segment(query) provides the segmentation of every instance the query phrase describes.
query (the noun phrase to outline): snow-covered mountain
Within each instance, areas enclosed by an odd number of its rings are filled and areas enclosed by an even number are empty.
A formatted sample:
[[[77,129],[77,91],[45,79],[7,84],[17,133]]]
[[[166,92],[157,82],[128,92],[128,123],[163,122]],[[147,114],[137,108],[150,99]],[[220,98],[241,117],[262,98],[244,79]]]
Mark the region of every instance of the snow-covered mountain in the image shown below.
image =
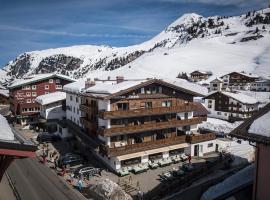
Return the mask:
[[[21,78],[30,74],[56,72],[76,78],[86,77],[103,77],[121,75],[132,78],[155,77],[162,77],[175,78],[181,72],[185,72],[189,73],[195,70],[202,70],[213,71],[214,77],[232,71],[243,71],[252,72],[264,76],[269,76],[270,52],[270,8],[266,8],[255,12],[249,12],[240,16],[228,17],[224,17],[218,16],[205,18],[196,14],[185,14],[170,25],[163,31],[152,39],[141,44],[125,47],[118,47],[83,45],[37,51],[27,52],[18,56],[14,61],[10,61],[4,68],[5,77]]]

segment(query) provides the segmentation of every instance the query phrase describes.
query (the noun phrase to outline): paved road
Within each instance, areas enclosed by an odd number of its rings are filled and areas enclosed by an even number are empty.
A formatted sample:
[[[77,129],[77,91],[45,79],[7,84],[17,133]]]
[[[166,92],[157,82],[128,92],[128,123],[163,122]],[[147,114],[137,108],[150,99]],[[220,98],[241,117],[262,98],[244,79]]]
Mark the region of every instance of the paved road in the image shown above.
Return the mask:
[[[78,200],[85,199],[75,191],[71,189],[61,181],[57,175],[53,173],[50,169],[42,164],[35,158],[28,158],[26,159],[18,159],[12,162],[7,171],[10,177],[22,200],[70,200],[68,199]]]

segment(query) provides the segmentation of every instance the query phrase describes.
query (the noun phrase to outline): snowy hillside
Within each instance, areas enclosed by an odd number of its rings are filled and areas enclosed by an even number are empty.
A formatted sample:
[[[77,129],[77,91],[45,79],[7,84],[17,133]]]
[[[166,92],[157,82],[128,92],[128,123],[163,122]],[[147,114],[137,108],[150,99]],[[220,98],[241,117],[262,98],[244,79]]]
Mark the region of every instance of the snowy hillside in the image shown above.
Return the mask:
[[[157,77],[175,78],[179,72],[185,72],[189,73],[195,70],[205,70],[214,72],[212,78],[233,71],[241,71],[252,72],[259,75],[265,76],[269,76],[270,52],[270,7],[256,12],[250,12],[240,16],[230,17],[220,17],[218,16],[206,18],[196,14],[185,14],[170,25],[162,32],[152,39],[141,44],[132,46],[119,48],[106,46],[96,46],[86,45],[29,52],[18,56],[15,60],[10,62],[4,68],[9,76],[16,78],[20,78],[29,74],[38,73],[58,72],[75,78],[86,77],[98,77],[106,78],[109,76],[113,77],[117,75],[121,75],[132,78]]]

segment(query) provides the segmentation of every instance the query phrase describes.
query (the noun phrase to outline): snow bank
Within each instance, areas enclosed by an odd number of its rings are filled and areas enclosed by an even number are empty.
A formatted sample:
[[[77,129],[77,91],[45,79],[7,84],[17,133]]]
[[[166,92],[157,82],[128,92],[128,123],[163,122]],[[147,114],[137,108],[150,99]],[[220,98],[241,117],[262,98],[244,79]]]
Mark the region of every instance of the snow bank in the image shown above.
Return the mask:
[[[267,112],[267,113],[260,117],[255,120],[251,125],[248,131],[248,133],[251,133],[260,135],[268,137],[270,137],[270,112]]]
[[[90,187],[90,191],[94,192],[100,199],[121,200],[132,200],[132,198],[123,190],[122,190],[120,186],[108,179],[101,179],[97,184]]]
[[[5,117],[4,117],[0,114],[0,140],[14,140],[14,135]]]
[[[219,119],[212,118],[208,117],[206,121],[198,125],[200,126],[197,127],[204,129],[212,131],[218,134],[227,134],[229,133],[243,122],[241,121],[237,121],[233,123],[230,123],[226,121]]]
[[[205,191],[201,197],[201,200],[209,200],[216,199],[221,196],[242,186],[243,185],[250,183],[253,181],[254,171],[254,165],[250,165],[245,168],[239,171],[233,175],[226,179],[222,182],[209,188],[206,192]]]
[[[51,93],[39,96],[36,98],[36,102],[42,105],[45,105],[60,101],[62,101],[66,99],[66,93],[64,92],[55,92]]]

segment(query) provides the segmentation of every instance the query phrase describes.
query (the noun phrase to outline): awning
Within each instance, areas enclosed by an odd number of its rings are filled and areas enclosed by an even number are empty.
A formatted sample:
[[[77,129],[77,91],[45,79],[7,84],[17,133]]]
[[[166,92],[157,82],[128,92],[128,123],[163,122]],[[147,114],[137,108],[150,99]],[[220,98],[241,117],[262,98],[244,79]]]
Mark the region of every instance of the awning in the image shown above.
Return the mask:
[[[117,156],[117,158],[119,161],[126,160],[138,157],[142,157],[142,156],[146,155],[144,151],[141,152],[133,153],[120,156]]]
[[[181,143],[183,144],[179,144],[167,147],[170,149],[168,150],[172,150],[184,148],[188,147],[190,145],[187,143]]]
[[[167,147],[163,147],[161,148],[154,149],[150,150],[144,152],[148,155],[149,155],[157,153],[165,152],[169,151],[169,148]]]

